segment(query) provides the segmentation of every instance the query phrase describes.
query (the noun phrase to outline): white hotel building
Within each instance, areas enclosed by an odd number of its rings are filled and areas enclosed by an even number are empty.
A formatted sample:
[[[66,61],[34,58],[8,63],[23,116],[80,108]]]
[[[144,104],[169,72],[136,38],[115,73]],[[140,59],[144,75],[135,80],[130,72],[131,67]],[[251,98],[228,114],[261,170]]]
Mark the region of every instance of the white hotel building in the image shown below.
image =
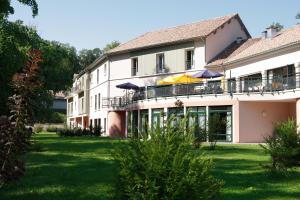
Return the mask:
[[[103,55],[79,74],[74,75],[74,81],[72,90],[67,98],[68,102],[68,111],[67,124],[72,127],[87,127],[100,125],[105,136],[127,136],[144,132],[147,126],[163,125],[163,118],[173,113],[182,116],[188,112],[189,123],[204,128],[209,117],[214,113],[219,113],[222,119],[226,120],[227,126],[218,135],[218,140],[236,143],[253,142],[262,142],[264,137],[271,134],[274,123],[291,118],[295,119],[300,122],[300,56],[300,25],[296,25],[290,28],[278,32],[272,27],[263,32],[262,37],[252,38],[238,14],[221,17],[146,33],[115,48]],[[222,73],[224,77],[205,80],[198,83],[189,84],[157,85],[158,81],[169,76],[184,74],[194,74],[205,68]],[[117,88],[116,85],[128,82],[132,83],[140,87],[139,91],[131,92]],[[175,107],[174,102],[178,99],[184,103],[182,108]]]

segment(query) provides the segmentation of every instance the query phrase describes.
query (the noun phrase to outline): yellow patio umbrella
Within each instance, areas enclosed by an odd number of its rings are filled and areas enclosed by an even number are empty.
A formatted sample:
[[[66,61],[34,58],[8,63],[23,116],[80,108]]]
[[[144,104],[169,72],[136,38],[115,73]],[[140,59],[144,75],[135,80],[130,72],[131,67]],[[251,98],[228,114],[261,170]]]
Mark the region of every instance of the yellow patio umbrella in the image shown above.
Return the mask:
[[[194,78],[190,75],[186,74],[181,74],[183,75],[171,76],[170,76],[158,81],[157,84],[159,85],[176,84],[193,83],[200,82],[203,80],[200,78]]]

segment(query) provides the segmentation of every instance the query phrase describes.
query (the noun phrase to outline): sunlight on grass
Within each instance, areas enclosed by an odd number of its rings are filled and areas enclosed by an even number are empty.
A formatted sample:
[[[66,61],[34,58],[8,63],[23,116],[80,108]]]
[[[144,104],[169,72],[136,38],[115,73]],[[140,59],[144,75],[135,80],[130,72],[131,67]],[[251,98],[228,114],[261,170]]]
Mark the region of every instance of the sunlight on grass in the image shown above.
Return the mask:
[[[85,137],[64,138],[58,136],[54,133],[41,133],[34,136],[34,143],[42,148],[38,150],[30,152],[27,156],[27,169],[25,177],[23,177],[20,183],[10,185],[0,190],[0,199],[3,200],[30,200],[34,199],[49,200],[58,200],[67,199],[71,200],[80,199],[85,200],[102,199],[100,200],[113,199],[116,170],[111,154],[114,148],[124,141],[112,140],[107,138]],[[300,168],[295,169],[288,177],[271,178],[267,176],[261,165],[267,163],[269,158],[263,152],[258,145],[246,145],[218,144],[216,151],[209,151],[206,144],[202,149],[205,151],[205,156],[209,156],[214,160],[215,166],[213,170],[214,175],[224,180],[226,184],[222,190],[225,200],[245,200],[256,199],[281,200],[300,199]]]

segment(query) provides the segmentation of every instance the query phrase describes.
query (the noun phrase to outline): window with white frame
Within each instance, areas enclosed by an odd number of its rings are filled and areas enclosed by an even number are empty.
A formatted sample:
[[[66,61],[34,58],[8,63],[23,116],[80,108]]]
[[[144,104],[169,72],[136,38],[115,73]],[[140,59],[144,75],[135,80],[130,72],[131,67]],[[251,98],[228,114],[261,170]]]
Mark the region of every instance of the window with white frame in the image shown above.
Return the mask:
[[[106,76],[107,72],[107,66],[108,65],[104,64],[104,76]]]
[[[165,71],[165,58],[163,53],[161,54],[157,54],[156,57],[156,61],[157,73],[164,73]]]
[[[91,94],[90,99],[90,107],[92,107],[93,103],[93,96]]]
[[[97,110],[97,95],[95,95],[95,100],[94,100],[95,102],[94,105],[95,103],[94,107],[95,105],[94,110]]]
[[[98,97],[98,108],[100,111],[101,100],[101,96],[99,92]]]
[[[186,70],[194,69],[194,50],[187,50],[185,54],[185,62]]]
[[[97,69],[97,84],[99,84],[99,69]]]
[[[131,72],[132,76],[136,76],[138,71],[138,58],[132,58],[131,61],[131,67],[132,65]]]

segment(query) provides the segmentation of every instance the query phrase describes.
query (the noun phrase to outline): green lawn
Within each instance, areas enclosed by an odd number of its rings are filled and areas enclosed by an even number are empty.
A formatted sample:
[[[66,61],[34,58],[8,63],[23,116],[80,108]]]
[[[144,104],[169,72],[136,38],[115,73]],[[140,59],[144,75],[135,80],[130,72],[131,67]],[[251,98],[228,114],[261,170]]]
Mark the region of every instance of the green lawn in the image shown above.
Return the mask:
[[[34,141],[42,148],[38,151],[34,151],[28,154],[27,159],[27,171],[20,183],[0,189],[0,200],[10,199],[35,200],[41,199],[42,200],[83,199],[109,199],[113,198],[116,169],[111,158],[111,152],[115,146],[119,145],[119,141],[107,139],[90,137],[74,138],[60,138],[55,134],[43,133],[35,136]],[[225,181],[225,185],[223,191],[224,199],[285,199],[300,199],[300,168],[296,169],[289,177],[281,178],[273,178],[267,177],[262,169],[259,165],[267,162],[268,158],[257,145],[218,145],[217,151],[207,151],[207,154],[212,156],[215,162],[214,174]]]

